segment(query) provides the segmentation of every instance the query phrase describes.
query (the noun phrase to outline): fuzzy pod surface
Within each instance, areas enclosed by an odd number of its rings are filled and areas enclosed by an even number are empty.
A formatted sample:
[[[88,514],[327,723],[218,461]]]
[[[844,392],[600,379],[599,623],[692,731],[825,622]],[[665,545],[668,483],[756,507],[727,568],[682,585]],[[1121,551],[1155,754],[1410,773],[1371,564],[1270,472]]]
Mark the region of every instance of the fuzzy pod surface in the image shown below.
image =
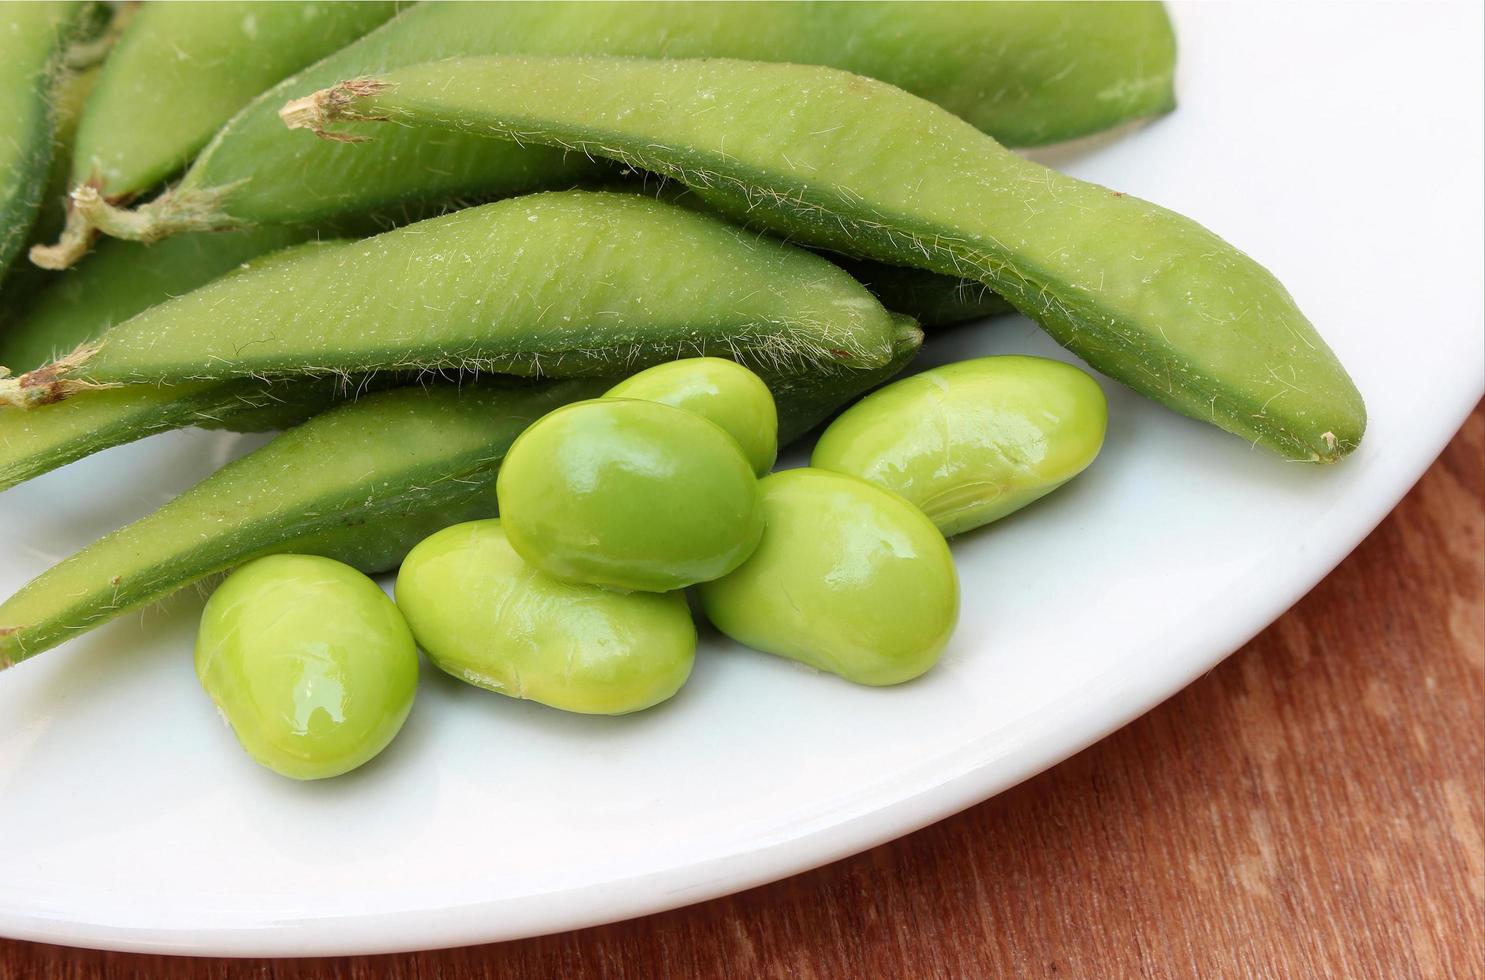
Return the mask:
[[[393,373],[346,382],[338,378],[272,382],[242,380],[130,386],[77,392],[65,400],[26,411],[0,410],[0,491],[105,449],[185,426],[264,432],[295,425],[336,403],[399,381]],[[241,232],[182,236],[151,246],[119,241],[106,242],[27,305],[8,331],[0,332],[0,361],[24,370],[41,366],[57,354],[97,339],[111,325],[227,275],[258,269],[298,253],[291,245],[310,234],[302,230],[268,227]],[[764,379],[787,410],[781,419],[786,440],[798,436],[844,404],[902,370],[921,344],[921,333],[910,317],[893,317],[890,362],[879,368],[825,372],[764,371]],[[305,243],[299,250],[324,246]]]
[[[55,117],[52,157],[35,220],[21,249],[26,249],[55,240],[65,227],[69,182],[69,169],[77,122],[83,103],[99,76],[99,67],[94,65],[84,69],[66,72],[56,86],[53,98]],[[50,285],[55,278],[49,271],[21,258],[18,252],[16,259],[0,276],[0,344],[4,339],[10,325],[35,295]]]
[[[223,124],[255,97],[275,83],[345,46],[394,15],[397,4],[378,0],[346,0],[342,2],[188,2],[146,3],[130,14],[81,113],[70,170],[70,189],[106,202],[127,201],[181,170]],[[68,228],[57,245],[33,249],[33,260],[49,268],[64,268],[80,258],[94,236],[82,215],[70,214]]]
[[[600,175],[603,169],[581,155],[452,135],[433,142],[414,134],[382,133],[374,146],[356,154],[344,145],[284,143],[274,114],[283,103],[343,79],[429,61],[475,54],[610,55],[675,58],[724,57],[829,65],[890,82],[937,103],[1011,145],[1045,143],[1087,134],[1172,108],[1175,41],[1168,17],[1160,3],[914,3],[910,2],[618,3],[550,3],[426,3],[417,5],[335,54],[269,90],[222,128],[174,190],[133,212],[120,213],[96,199],[88,218],[109,235],[154,239],[173,233],[255,222],[311,222],[331,215],[473,195],[493,196],[559,188]]]
[[[501,137],[612,159],[683,182],[716,209],[789,239],[881,261],[976,280],[1003,297],[1094,368],[1187,416],[1211,423],[1294,461],[1334,462],[1358,446],[1367,422],[1363,399],[1336,357],[1278,279],[1246,254],[1188,218],[1137,198],[1058,173],[1010,152],[956,116],[890,85],[828,68],[719,60],[664,61],[606,58],[477,57],[405,68],[381,78],[352,81],[285,108],[285,122],[322,131],[335,117],[392,121],[401,134],[418,127]]]
[[[371,572],[392,566],[420,535],[449,516],[460,520],[494,512],[494,475],[511,441],[533,420],[564,403],[602,392],[601,382],[570,382],[551,385],[426,390],[411,388],[370,396],[328,412],[226,466],[152,514],[109,535],[46,572],[0,606],[0,667],[23,660],[81,631],[254,557],[284,552],[325,554]]]
[[[266,253],[305,239],[306,231],[272,227],[236,233],[184,236],[152,246],[120,241],[108,241],[71,271],[57,276],[16,310],[0,329],[0,363],[22,371],[42,366],[56,356],[95,339],[109,327],[174,296],[184,294],[212,280],[267,260]],[[222,423],[261,429],[250,417],[270,413],[277,424],[306,417],[333,401],[335,387],[322,383],[305,392],[250,382],[231,385],[148,386],[81,392],[67,401],[24,412],[0,409],[0,491],[93,453],[176,427]]]
[[[668,359],[706,355],[729,356],[765,374],[876,368],[892,360],[898,323],[870,293],[841,269],[817,255],[749,232],[704,214],[636,195],[574,191],[526,196],[456,212],[362,240],[302,248],[160,304],[107,331],[97,342],[17,378],[0,379],[0,400],[23,408],[44,405],[97,385],[364,374],[379,371],[489,372],[534,377],[617,377]]]
[[[113,618],[250,559],[270,553],[317,554],[343,561],[369,574],[394,568],[415,544],[444,527],[497,514],[495,488],[500,460],[524,427],[560,405],[601,395],[616,379],[581,379],[555,382],[412,387],[374,394],[330,409],[230,464],[150,515],[103,538],[45,572],[0,606],[0,668],[19,662]],[[880,368],[770,382],[778,404],[781,445],[790,442],[837,409],[904,368],[916,352],[922,336],[911,321],[899,318],[892,359]]]
[[[100,7],[88,2],[0,3],[0,276],[5,272],[26,241],[41,205],[56,146],[57,128],[60,115],[57,108],[58,89],[67,74],[66,61],[69,46],[95,28],[100,20]]]

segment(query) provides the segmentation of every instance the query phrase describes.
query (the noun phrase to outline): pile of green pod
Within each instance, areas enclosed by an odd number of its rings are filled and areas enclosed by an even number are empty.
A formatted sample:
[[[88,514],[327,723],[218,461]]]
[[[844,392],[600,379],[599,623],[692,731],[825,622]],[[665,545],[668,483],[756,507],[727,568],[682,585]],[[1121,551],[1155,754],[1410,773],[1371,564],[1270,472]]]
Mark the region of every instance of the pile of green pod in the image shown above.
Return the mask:
[[[1106,408],[1099,384],[1071,364],[1012,356],[951,364],[891,384],[936,329],[1013,310],[1029,316],[1091,367],[1147,396],[1296,461],[1335,462],[1360,442],[1366,410],[1350,379],[1284,288],[1256,262],[1188,218],[1046,169],[1007,150],[1090,134],[1172,110],[1175,38],[1160,3],[161,3],[0,4],[0,492],[109,447],[186,425],[281,433],[151,514],[83,548],[0,604],[0,668],[197,582],[230,572],[207,606],[197,652],[198,674],[254,759],[297,779],[337,775],[374,757],[412,706],[418,646],[443,670],[480,686],[574,711],[624,714],[671,698],[689,674],[697,640],[684,589],[716,628],[742,643],[868,685],[918,677],[949,648],[958,590],[946,540],[1023,508],[1086,468],[1102,446]],[[780,449],[831,418],[806,468],[771,473]],[[395,606],[365,576],[400,568]]]

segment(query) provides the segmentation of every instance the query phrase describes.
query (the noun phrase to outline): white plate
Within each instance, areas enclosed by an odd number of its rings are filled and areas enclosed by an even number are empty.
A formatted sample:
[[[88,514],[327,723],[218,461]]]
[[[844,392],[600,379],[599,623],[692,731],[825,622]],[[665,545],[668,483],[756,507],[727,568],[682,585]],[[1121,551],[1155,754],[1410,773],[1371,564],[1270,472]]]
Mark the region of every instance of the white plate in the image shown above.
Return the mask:
[[[0,677],[0,934],[62,943],[191,953],[282,954],[371,952],[483,942],[582,926],[686,904],[801,871],[910,831],[1013,785],[1124,724],[1213,666],[1300,597],[1384,516],[1437,454],[1482,392],[1481,18],[1478,6],[1280,6],[1179,8],[1182,109],[1117,141],[1044,153],[1050,163],[1196,216],[1277,272],[1349,366],[1370,407],[1371,428],[1360,452],[1332,470],[1286,463],[1110,386],[1112,425],[1103,459],[1080,479],[1028,511],[954,544],[963,579],[963,622],[940,667],[918,684],[874,691],[708,639],[691,683],[672,703],[635,718],[585,719],[487,694],[428,672],[406,730],[378,762],[342,780],[300,786],[258,769],[238,748],[195,683],[189,653],[198,598],[116,623]],[[63,555],[152,508],[260,440],[189,431],[108,453],[0,497],[0,590],[10,591]],[[1058,353],[1023,319],[957,333],[932,345],[933,360],[986,352]]]

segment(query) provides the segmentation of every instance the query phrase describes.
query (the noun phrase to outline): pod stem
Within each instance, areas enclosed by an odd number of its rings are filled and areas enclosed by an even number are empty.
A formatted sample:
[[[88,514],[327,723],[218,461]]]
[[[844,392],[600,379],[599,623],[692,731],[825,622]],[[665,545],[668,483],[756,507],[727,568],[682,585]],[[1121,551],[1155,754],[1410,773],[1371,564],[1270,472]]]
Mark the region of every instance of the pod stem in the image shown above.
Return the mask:
[[[279,111],[280,117],[288,129],[309,129],[321,138],[332,141],[349,143],[366,142],[368,137],[347,133],[330,131],[325,128],[328,123],[339,121],[379,122],[388,120],[388,116],[363,113],[355,107],[360,99],[372,97],[391,88],[392,84],[368,77],[347,80],[287,103]]]
[[[36,244],[30,249],[29,256],[32,263],[44,269],[61,271],[71,267],[87,253],[100,232],[79,210],[74,207],[69,199],[64,228],[57,242],[50,245]]]
[[[45,366],[13,378],[8,368],[0,367],[0,407],[8,406],[21,409],[29,409],[58,402],[80,391],[112,387],[116,385],[71,378],[99,349],[99,344],[84,344],[71,353]]]
[[[151,202],[133,210],[111,204],[93,186],[83,185],[73,191],[71,197],[72,207],[91,228],[115,238],[151,243],[182,233],[227,230],[242,225],[241,221],[233,218],[221,208],[225,196],[237,183],[221,187],[198,190],[177,188],[167,191]]]

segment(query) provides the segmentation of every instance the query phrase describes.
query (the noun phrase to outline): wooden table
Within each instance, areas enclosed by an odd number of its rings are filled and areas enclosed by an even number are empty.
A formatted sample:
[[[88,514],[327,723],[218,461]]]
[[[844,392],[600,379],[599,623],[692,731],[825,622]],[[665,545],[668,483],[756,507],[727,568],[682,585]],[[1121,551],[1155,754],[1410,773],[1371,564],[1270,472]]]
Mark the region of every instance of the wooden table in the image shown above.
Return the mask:
[[[850,977],[1485,977],[1485,416],[1479,406],[1459,436],[1391,517],[1315,591],[1236,656],[1144,718],[1036,779],[924,831],[811,873],[706,904],[626,923],[509,944],[398,956],[308,961],[190,960],[102,953],[0,940],[0,979],[66,980],[103,975],[128,978],[471,978]]]

